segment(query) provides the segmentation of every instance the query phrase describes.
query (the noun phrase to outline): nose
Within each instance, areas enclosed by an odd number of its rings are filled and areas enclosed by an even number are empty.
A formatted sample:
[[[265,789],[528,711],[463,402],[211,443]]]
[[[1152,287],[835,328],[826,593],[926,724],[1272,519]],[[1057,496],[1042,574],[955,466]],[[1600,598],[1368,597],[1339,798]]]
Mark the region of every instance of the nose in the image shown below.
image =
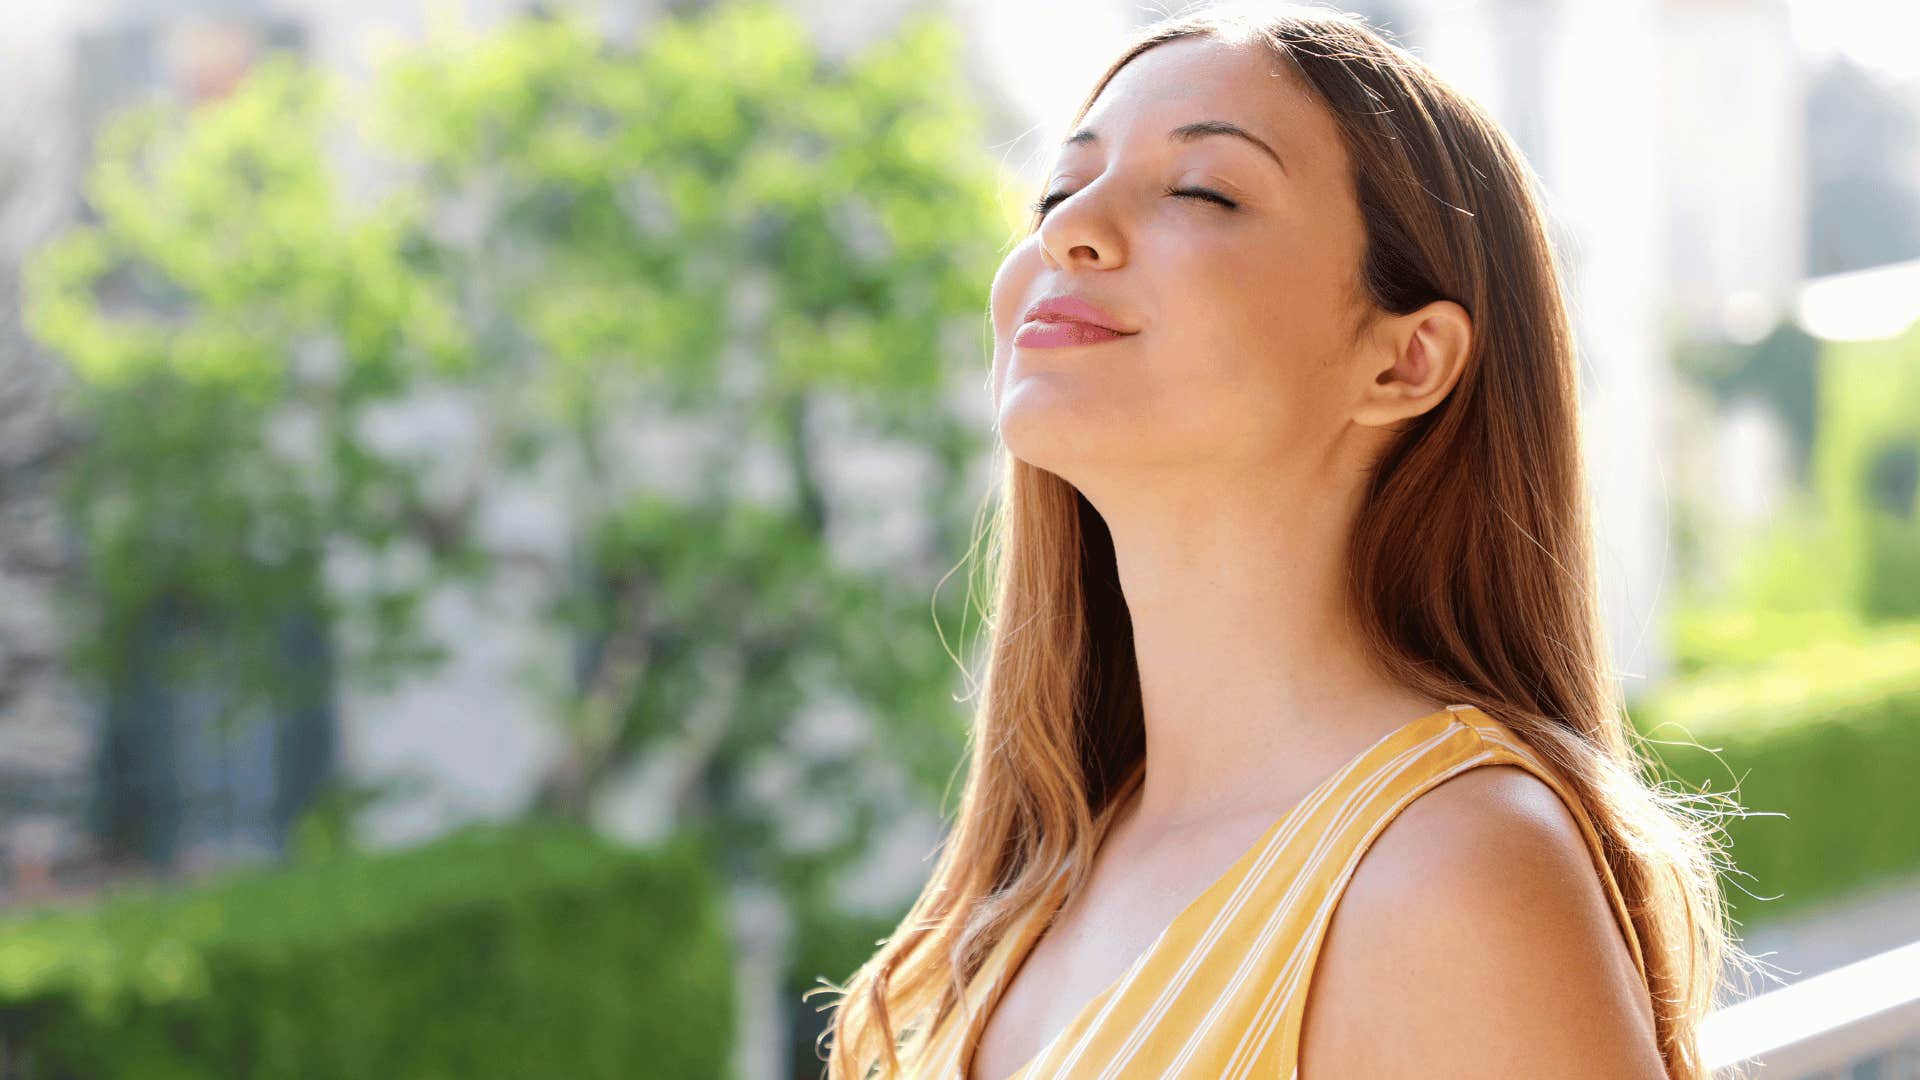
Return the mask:
[[[1042,220],[1036,230],[1040,247],[1046,258],[1059,268],[1077,265],[1095,268],[1113,268],[1124,260],[1124,237],[1108,200],[1096,182],[1058,201]]]

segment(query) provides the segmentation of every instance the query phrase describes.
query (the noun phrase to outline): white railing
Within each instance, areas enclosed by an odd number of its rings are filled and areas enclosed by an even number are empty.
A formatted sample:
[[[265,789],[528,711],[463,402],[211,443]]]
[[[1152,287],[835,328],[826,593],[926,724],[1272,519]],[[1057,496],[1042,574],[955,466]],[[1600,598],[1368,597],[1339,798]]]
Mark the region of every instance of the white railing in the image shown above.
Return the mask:
[[[1700,1047],[1704,1060],[1716,1071],[1740,1064],[1754,1077],[1770,1080],[1915,1080],[1920,1077],[1920,942],[1914,942],[1716,1010],[1701,1024]]]

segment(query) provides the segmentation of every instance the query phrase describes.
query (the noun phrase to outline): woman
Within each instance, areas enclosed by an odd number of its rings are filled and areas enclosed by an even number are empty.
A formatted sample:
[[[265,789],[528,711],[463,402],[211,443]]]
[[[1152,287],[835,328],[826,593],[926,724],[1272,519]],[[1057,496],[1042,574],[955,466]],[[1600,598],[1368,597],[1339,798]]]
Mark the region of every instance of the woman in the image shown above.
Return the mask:
[[[830,1076],[1047,1077],[1708,1077],[1694,1044],[1727,944],[1711,829],[1647,779],[1605,664],[1578,431],[1575,355],[1548,241],[1523,160],[1482,110],[1351,16],[1296,9],[1204,11],[1149,26],[1108,70],[1081,108],[1027,233],[994,278],[992,399],[1008,456],[990,656],[961,809],[929,883],[899,929],[839,993],[828,1060]]]

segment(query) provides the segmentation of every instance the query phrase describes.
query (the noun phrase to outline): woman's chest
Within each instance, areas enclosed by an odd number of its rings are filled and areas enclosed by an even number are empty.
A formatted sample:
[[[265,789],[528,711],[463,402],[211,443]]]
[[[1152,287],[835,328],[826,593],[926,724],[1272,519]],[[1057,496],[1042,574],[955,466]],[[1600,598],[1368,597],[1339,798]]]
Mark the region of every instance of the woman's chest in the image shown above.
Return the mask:
[[[981,1030],[967,1080],[1006,1080],[1030,1062],[1125,973],[1130,963],[1148,949],[1177,910],[1177,905],[1128,903],[1125,898],[1110,898],[1081,905],[1083,909],[1069,918],[1064,912],[1047,928],[1017,968],[1002,977],[1007,980]]]
[[[1150,850],[1122,843],[1106,845],[1084,892],[1061,906],[1051,919],[1032,930],[1024,952],[1016,950],[1000,977],[1001,989],[991,998],[972,1056],[966,1080],[1007,1080],[1036,1059],[1074,1026],[1086,1027],[1145,964],[1176,963],[1166,951],[1181,947],[1203,897],[1220,886],[1222,874],[1250,842],[1245,830],[1260,828],[1257,817],[1184,843]]]

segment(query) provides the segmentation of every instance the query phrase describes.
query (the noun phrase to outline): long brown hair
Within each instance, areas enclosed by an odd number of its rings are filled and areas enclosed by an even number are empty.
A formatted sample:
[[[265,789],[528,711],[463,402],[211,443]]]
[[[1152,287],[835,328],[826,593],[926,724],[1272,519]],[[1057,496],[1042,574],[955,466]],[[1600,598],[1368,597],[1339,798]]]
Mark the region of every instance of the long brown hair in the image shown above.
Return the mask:
[[[1435,700],[1472,703],[1507,726],[1564,776],[1596,826],[1645,953],[1660,1051],[1673,1078],[1709,1080],[1695,1041],[1733,947],[1718,878],[1726,852],[1706,796],[1664,790],[1628,724],[1608,665],[1580,443],[1576,353],[1549,237],[1527,164],[1489,115],[1414,56],[1346,13],[1291,6],[1202,9],[1144,27],[1088,93],[1075,118],[1083,118],[1113,75],[1148,48],[1194,35],[1265,44],[1333,115],[1349,152],[1368,243],[1354,288],[1365,320],[1409,313],[1438,298],[1460,303],[1474,320],[1471,354],[1452,393],[1409,426],[1378,462],[1352,531],[1347,563],[1350,600],[1380,666],[1407,688]],[[926,888],[879,951],[837,990],[827,1071],[834,1080],[910,1064],[915,1035],[943,1026],[996,942],[1064,873],[1069,897],[1083,884],[1107,814],[1139,774],[1146,744],[1130,625],[1104,520],[1066,480],[1006,455],[1003,499],[987,533],[995,569],[985,676],[970,737],[969,770],[959,808]]]

